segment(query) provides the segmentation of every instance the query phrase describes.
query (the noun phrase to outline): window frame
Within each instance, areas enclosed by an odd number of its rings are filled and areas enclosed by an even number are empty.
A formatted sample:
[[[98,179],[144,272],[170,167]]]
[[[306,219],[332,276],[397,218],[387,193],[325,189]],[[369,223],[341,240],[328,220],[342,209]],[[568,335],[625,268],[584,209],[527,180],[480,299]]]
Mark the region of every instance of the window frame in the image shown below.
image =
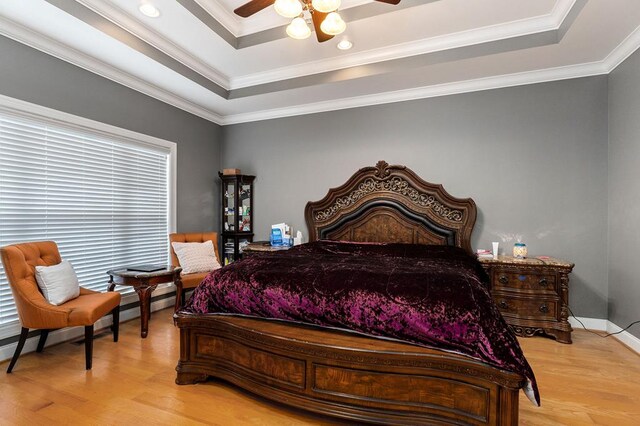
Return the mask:
[[[114,139],[125,143],[143,147],[162,148],[168,151],[168,171],[167,175],[168,205],[167,219],[169,233],[176,232],[177,192],[177,143],[86,118],[6,96],[0,94],[0,112],[29,119],[36,120],[55,126],[61,126],[81,132]],[[19,320],[14,322],[0,325],[0,339],[5,339],[19,334],[21,327]],[[171,284],[159,287],[153,295],[161,295],[174,291],[174,286]],[[124,296],[121,304],[125,305],[137,301],[137,295],[133,293]],[[169,247],[167,242],[167,258],[170,259]],[[105,291],[108,280],[105,274]]]

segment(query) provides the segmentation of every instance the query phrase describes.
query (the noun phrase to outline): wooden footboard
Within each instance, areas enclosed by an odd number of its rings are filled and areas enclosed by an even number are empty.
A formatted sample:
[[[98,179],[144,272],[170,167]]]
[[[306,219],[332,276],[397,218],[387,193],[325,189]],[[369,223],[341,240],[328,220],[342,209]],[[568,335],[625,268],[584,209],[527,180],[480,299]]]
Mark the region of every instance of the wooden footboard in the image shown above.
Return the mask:
[[[363,422],[386,424],[465,424],[516,425],[518,421],[518,391],[525,381],[520,375],[503,371],[463,356],[406,344],[333,331],[249,318],[210,315],[202,316],[177,313],[174,318],[180,328],[181,352],[177,368],[176,384],[190,384],[206,380],[209,376],[223,379],[257,395],[285,404],[325,415]]]

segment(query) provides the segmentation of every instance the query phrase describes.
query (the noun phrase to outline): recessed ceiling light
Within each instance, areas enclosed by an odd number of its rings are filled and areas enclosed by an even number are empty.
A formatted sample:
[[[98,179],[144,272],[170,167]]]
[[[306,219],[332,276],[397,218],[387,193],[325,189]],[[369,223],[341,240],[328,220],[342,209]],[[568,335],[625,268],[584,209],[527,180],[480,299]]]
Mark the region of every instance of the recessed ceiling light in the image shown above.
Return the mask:
[[[346,39],[343,39],[337,44],[337,48],[341,50],[348,50],[353,47],[353,43]]]
[[[160,10],[152,4],[150,3],[141,3],[139,7],[140,12],[144,14],[146,16],[153,18],[159,17],[160,15]]]

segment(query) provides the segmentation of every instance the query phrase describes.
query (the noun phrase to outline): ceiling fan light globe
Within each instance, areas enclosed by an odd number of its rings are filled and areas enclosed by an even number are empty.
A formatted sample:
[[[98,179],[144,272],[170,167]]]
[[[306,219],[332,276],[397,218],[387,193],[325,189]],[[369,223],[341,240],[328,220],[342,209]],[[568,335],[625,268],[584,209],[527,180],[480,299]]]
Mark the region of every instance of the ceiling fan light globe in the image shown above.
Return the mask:
[[[288,25],[286,29],[286,33],[292,38],[297,39],[306,39],[311,35],[311,31],[305,20],[301,17],[297,17],[292,21],[290,25]]]
[[[276,0],[274,4],[274,8],[277,13],[282,16],[288,18],[293,18],[297,17],[301,14],[303,9],[301,3],[297,0]]]
[[[323,32],[328,35],[338,35],[346,30],[346,24],[339,14],[335,12],[330,12],[326,17],[322,23],[320,27]]]
[[[341,1],[339,0],[312,0],[312,5],[313,9],[323,13],[327,13],[332,12],[336,10],[340,7]]]

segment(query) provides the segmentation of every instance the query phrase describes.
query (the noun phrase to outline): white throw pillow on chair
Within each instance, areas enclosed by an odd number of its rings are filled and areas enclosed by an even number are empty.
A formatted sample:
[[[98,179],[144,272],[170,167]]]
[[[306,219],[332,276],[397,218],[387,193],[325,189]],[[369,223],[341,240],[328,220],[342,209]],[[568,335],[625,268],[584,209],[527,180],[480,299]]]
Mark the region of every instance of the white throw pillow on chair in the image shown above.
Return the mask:
[[[76,274],[71,264],[64,259],[60,264],[49,266],[35,266],[35,275],[37,283],[45,298],[53,305],[60,305],[79,296],[79,282]]]
[[[173,242],[172,246],[179,261],[183,274],[199,273],[212,271],[221,267],[217,259],[212,241],[209,240],[202,243],[189,243]]]

